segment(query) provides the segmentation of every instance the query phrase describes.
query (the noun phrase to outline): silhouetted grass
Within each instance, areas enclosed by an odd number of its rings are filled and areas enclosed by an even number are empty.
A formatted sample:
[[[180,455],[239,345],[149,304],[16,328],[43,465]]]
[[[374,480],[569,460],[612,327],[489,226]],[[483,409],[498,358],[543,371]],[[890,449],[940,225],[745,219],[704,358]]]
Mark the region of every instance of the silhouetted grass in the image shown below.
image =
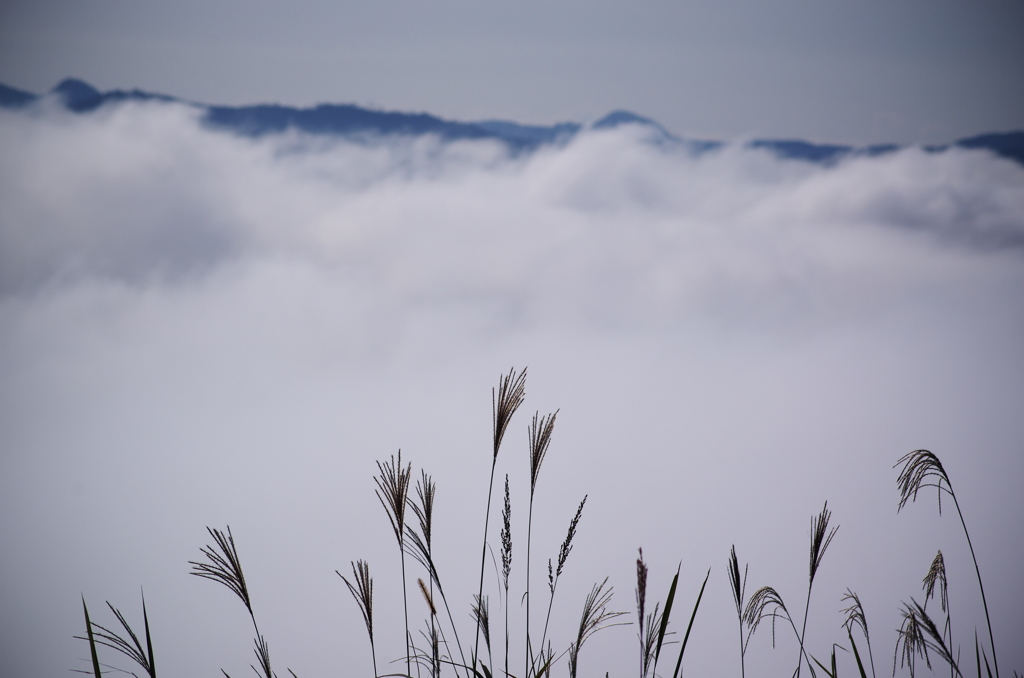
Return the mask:
[[[438,486],[422,468],[412,494],[413,464],[403,461],[400,453],[376,464],[375,493],[385,513],[400,551],[405,653],[394,661],[404,664],[405,672],[384,674],[409,678],[440,678],[445,674],[475,678],[494,678],[496,665],[505,678],[548,678],[564,667],[571,678],[579,676],[581,652],[586,642],[603,629],[632,623],[622,619],[626,613],[612,609],[613,589],[606,578],[593,586],[584,601],[578,627],[564,640],[551,623],[556,594],[579,529],[587,496],[580,502],[556,557],[548,560],[549,603],[540,639],[532,635],[530,567],[534,501],[541,467],[550,447],[557,411],[542,417],[538,411],[527,428],[529,494],[526,529],[525,585],[519,600],[525,605],[524,663],[522,675],[510,673],[510,655],[509,610],[517,595],[509,590],[513,562],[510,481],[506,474],[502,515],[500,572],[496,563],[492,590],[486,574],[491,496],[498,453],[511,420],[525,399],[525,373],[512,369],[492,393],[492,463],[485,511],[481,575],[473,600],[454,605],[460,614],[454,614],[434,557],[434,505]],[[867,669],[853,631],[862,634],[872,678],[876,678],[871,638],[862,599],[849,588],[842,597],[846,638],[812,654],[807,637],[811,595],[825,555],[838,531],[827,503],[811,520],[805,612],[799,626],[777,589],[765,585],[746,598],[748,565],[742,569],[733,544],[725,569],[737,616],[740,636],[741,678],[745,678],[750,640],[761,624],[771,618],[773,648],[776,643],[775,623],[781,619],[790,627],[799,650],[795,678],[805,669],[815,678],[818,672],[837,678],[845,663],[854,664],[861,678],[867,678]],[[901,620],[893,657],[893,674],[900,665],[914,675],[923,668],[948,667],[951,678],[964,677],[952,630],[945,559],[939,550],[922,581],[923,604],[911,597],[900,609]],[[709,569],[698,591],[680,641],[673,623],[683,589],[681,564],[670,580],[664,599],[654,598],[650,568],[640,549],[636,564],[636,620],[640,678],[681,678],[686,648],[711,574]],[[940,510],[944,493],[953,499],[975,564],[989,635],[988,647],[979,642],[976,628],[974,672],[978,678],[999,678],[991,625],[978,564],[956,495],[941,461],[930,451],[915,450],[898,461],[899,513],[923,488],[936,487]],[[260,631],[232,531],[206,527],[212,542],[200,548],[203,559],[190,562],[192,575],[222,584],[243,602],[253,624],[256,661],[250,668],[261,678],[275,678],[268,643]],[[111,650],[137,664],[149,678],[156,678],[154,644],[144,598],[142,608],[143,634],[136,633],[120,610],[106,603],[123,632],[92,620],[83,595],[86,635],[77,637],[89,643],[90,670],[77,671],[98,678],[111,671],[135,674],[100,663],[100,651]],[[351,561],[351,579],[336,570],[357,605],[367,632],[375,678],[379,678],[376,648],[382,631],[374,626],[374,583],[366,560]],[[407,553],[426,573],[414,579],[429,611],[417,641],[410,630],[405,557]],[[495,635],[491,604],[495,599],[505,607],[504,644]],[[456,618],[471,621],[476,641],[464,648]],[[679,644],[672,672],[658,671],[667,648]],[[929,601],[937,599],[942,617],[928,610]],[[481,656],[480,639],[484,641],[486,660]]]
[[[847,593],[843,596],[842,601],[850,601],[850,606],[842,610],[846,617],[844,623],[857,664],[862,678],[866,678],[866,672],[857,646],[853,637],[853,629],[855,625],[860,628],[868,648],[872,677],[876,677],[868,627],[864,610],[858,595],[848,588]]]
[[[953,500],[968,544],[975,567],[985,615],[996,678],[999,678],[999,670],[992,629],[985,592],[975,551],[958,501],[948,475],[937,456],[928,450],[919,449],[902,456],[894,467],[903,465],[897,481],[900,491],[900,499],[898,510],[902,510],[909,500],[916,501],[918,492],[927,486],[936,488],[939,512],[941,516],[941,503],[943,492],[947,493]]]

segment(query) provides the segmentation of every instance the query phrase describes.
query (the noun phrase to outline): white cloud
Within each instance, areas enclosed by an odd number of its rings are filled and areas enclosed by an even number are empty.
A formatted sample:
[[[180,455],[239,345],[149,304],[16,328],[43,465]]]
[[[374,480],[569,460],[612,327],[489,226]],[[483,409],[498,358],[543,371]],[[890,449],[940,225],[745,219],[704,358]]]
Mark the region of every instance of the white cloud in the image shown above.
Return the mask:
[[[400,447],[439,478],[443,560],[453,582],[471,580],[485,491],[490,386],[507,366],[530,364],[528,409],[563,409],[540,492],[537,565],[556,548],[576,501],[591,493],[556,614],[557,628],[570,628],[591,580],[611,573],[620,609],[630,609],[634,548],[644,546],[660,596],[672,564],[683,558],[687,606],[706,567],[714,568],[691,651],[695,671],[736,655],[722,565],[732,542],[751,564],[751,585],[775,584],[795,609],[802,598],[807,520],[827,497],[842,527],[815,589],[813,639],[819,655],[836,639],[838,596],[849,586],[861,592],[886,657],[899,599],[914,595],[935,548],[943,548],[955,580],[958,635],[980,620],[965,548],[949,517],[917,505],[895,520],[894,459],[914,447],[932,447],[944,459],[964,500],[990,590],[1013,591],[992,604],[1002,664],[1024,662],[1011,643],[1023,606],[1012,578],[1020,547],[1012,544],[1024,507],[1012,481],[1021,476],[1024,309],[1024,169],[980,152],[910,150],[822,167],[733,146],[699,157],[646,144],[639,128],[585,134],[566,146],[509,158],[498,145],[419,138],[355,142],[290,135],[251,140],[205,130],[189,107],[147,104],[106,108],[92,115],[0,113],[0,440],[3,446],[2,652],[27,676],[81,667],[79,592],[98,613],[105,598],[132,615],[144,584],[163,665],[182,675],[245,668],[251,652],[241,606],[211,584],[184,577],[209,525],[232,524],[252,581],[254,604],[277,661],[304,676],[370,664],[355,609],[333,571],[368,556],[378,577],[380,623],[395,629],[395,548],[370,490],[374,462]],[[632,671],[632,631],[618,629],[594,652],[592,670]],[[511,474],[522,518],[525,413],[518,415],[499,468]],[[785,671],[791,660],[787,636],[774,653],[763,635],[747,657],[753,665]],[[398,642],[382,630],[381,658],[396,656]],[[453,586],[460,606],[473,588]]]

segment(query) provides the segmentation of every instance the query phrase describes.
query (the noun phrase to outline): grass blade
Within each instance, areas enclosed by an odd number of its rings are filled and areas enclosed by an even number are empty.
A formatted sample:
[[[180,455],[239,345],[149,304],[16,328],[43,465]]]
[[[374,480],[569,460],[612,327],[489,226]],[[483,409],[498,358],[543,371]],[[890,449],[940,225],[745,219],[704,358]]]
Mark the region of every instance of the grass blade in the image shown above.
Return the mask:
[[[147,653],[148,657],[148,662],[151,678],[156,678],[155,663],[151,636],[144,597],[144,591],[142,597],[144,620],[144,626],[146,638]]]
[[[848,631],[848,633],[851,644],[861,678],[867,678],[866,671],[859,653],[859,651],[853,638],[852,633]]]
[[[677,587],[681,563],[677,567],[677,572],[672,581],[665,605],[658,634],[657,644],[655,650],[654,669],[653,674],[657,674],[656,670],[667,629]]]
[[[710,575],[710,569],[709,569],[699,593],[690,618],[673,674],[673,678],[677,678],[680,674],[682,661],[694,620]]]
[[[95,678],[101,678],[102,673],[100,667],[93,630],[88,611],[83,595],[82,600],[87,629],[87,639],[90,647],[91,661]]]
[[[980,652],[978,640],[977,636],[977,632],[975,632],[976,650],[977,678],[982,678],[981,669],[981,665]]]
[[[833,666],[833,670],[832,672],[815,657],[812,656],[813,661],[819,665],[826,674],[831,678],[836,678],[835,672],[835,654],[833,648],[832,660]]]

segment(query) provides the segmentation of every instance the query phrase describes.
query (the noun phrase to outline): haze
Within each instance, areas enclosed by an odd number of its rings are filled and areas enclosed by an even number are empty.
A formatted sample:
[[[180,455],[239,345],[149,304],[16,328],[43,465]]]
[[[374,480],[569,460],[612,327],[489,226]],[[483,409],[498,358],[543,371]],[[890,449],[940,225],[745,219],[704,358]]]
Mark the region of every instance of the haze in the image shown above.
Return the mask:
[[[680,561],[682,598],[689,606],[708,567],[712,572],[686,664],[695,675],[719,675],[739,659],[724,566],[731,544],[750,565],[751,587],[769,584],[801,602],[809,521],[827,499],[841,528],[815,585],[810,640],[818,652],[841,639],[840,597],[849,586],[860,593],[873,626],[880,671],[895,640],[899,601],[920,595],[920,582],[937,548],[946,555],[957,634],[983,623],[966,545],[952,515],[939,516],[930,495],[896,516],[895,460],[921,446],[939,454],[956,484],[985,574],[1002,664],[1021,667],[1022,590],[1019,583],[1022,456],[1024,168],[981,151],[902,152],[821,166],[734,146],[701,156],[650,143],[642,126],[586,133],[567,145],[512,158],[497,143],[442,143],[428,137],[353,142],[288,134],[253,140],[204,129],[187,106],[144,102],[75,115],[54,107],[0,114],[0,398],[3,657],[12,676],[50,676],[85,667],[80,595],[101,615],[108,599],[138,623],[140,586],[144,588],[162,669],[170,675],[244,674],[253,658],[245,611],[226,589],[187,575],[210,526],[232,527],[275,663],[305,676],[371,672],[361,618],[334,570],[366,557],[376,579],[381,662],[400,653],[397,549],[371,487],[376,461],[398,451],[439,482],[436,548],[454,600],[469,603],[489,471],[490,390],[511,366],[529,367],[526,405],[511,425],[497,470],[512,479],[515,548],[523,547],[527,471],[526,426],[533,411],[561,411],[538,489],[534,543],[536,567],[555,554],[578,501],[590,496],[555,607],[554,629],[573,629],[589,585],[610,575],[618,609],[631,610],[637,547],[652,566],[652,596],[661,596]],[[582,670],[627,675],[635,669],[634,627],[622,627],[584,651]],[[776,651],[761,631],[747,657],[751,676],[790,670],[792,639],[780,634]],[[523,589],[520,549],[512,587]]]

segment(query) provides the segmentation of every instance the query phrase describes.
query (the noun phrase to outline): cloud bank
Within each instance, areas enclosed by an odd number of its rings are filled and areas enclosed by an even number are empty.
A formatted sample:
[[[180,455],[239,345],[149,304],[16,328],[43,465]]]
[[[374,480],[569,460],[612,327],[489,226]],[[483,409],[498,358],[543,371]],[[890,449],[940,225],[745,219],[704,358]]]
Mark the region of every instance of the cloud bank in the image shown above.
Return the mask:
[[[374,461],[399,449],[438,478],[443,565],[453,581],[471,581],[486,495],[489,389],[510,365],[531,366],[526,410],[563,410],[539,494],[538,559],[553,555],[579,498],[591,493],[552,623],[570,630],[591,583],[611,574],[619,609],[630,610],[634,549],[644,546],[660,596],[680,559],[688,606],[707,567],[713,572],[694,636],[691,671],[712,674],[737,653],[723,566],[731,543],[751,565],[751,586],[770,585],[802,602],[808,518],[828,499],[841,529],[816,585],[809,636],[822,656],[837,636],[839,597],[848,586],[862,593],[884,666],[900,601],[914,595],[937,547],[946,554],[961,641],[981,619],[969,557],[950,517],[916,504],[895,519],[895,459],[906,451],[928,446],[943,458],[965,506],[989,588],[1001,664],[1024,666],[1012,633],[1023,626],[1024,593],[1014,579],[1024,502],[1013,481],[1024,473],[1019,403],[1024,401],[1024,167],[980,151],[907,149],[881,157],[850,157],[830,167],[782,159],[738,144],[698,156],[649,143],[640,126],[588,132],[566,144],[511,158],[497,142],[442,142],[430,137],[347,140],[289,133],[253,140],[207,130],[188,106],[151,102],[105,107],[90,115],[0,113],[0,400],[3,653],[15,675],[51,675],[83,666],[79,594],[98,611],[105,599],[133,615],[143,585],[163,667],[178,675],[245,672],[250,641],[241,608],[226,592],[184,574],[205,538],[204,526],[232,525],[274,657],[303,676],[371,671],[357,611],[333,571],[368,557],[378,580],[380,629],[398,628],[397,554],[371,489]],[[512,477],[516,546],[523,544],[527,416],[519,413],[498,466]],[[634,670],[634,628],[610,630],[580,669],[621,675]],[[748,654],[748,667],[771,676],[791,665],[791,637],[776,649],[762,632]],[[398,656],[401,635],[381,631],[380,657]]]

